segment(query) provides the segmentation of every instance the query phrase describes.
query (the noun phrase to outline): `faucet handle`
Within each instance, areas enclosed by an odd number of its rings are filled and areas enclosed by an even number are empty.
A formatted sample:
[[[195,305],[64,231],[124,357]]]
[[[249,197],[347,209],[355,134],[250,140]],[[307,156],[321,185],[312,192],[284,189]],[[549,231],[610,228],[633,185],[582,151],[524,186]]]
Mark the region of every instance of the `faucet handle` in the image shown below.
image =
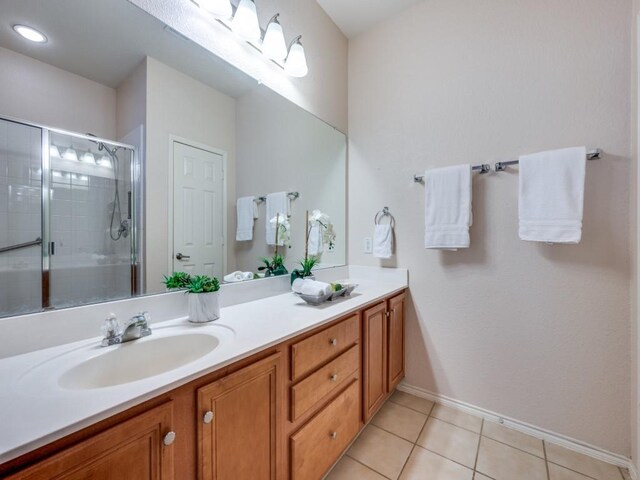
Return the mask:
[[[105,338],[112,338],[117,336],[121,333],[121,329],[115,314],[111,313],[105,320],[101,328],[101,332]]]

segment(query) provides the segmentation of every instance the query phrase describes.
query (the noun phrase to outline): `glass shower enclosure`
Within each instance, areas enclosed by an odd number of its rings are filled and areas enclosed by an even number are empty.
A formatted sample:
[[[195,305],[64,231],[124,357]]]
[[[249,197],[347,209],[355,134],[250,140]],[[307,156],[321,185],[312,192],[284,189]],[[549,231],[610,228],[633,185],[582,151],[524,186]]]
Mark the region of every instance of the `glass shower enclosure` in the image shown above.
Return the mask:
[[[139,269],[136,253],[137,230],[135,193],[136,157],[134,147],[125,144],[8,119],[0,119],[0,317],[130,297],[139,291]]]

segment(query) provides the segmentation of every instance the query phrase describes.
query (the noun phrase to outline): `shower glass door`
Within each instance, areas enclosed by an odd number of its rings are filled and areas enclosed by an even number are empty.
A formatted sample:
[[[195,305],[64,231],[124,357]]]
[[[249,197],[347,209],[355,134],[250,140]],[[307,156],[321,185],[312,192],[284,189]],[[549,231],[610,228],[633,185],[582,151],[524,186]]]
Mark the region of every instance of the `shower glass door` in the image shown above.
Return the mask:
[[[42,129],[19,123],[0,119],[0,316],[4,316],[39,311],[42,307],[42,166]]]
[[[134,292],[133,246],[134,242],[131,174],[133,151],[125,147],[51,131],[49,135],[50,218],[49,227],[49,307],[59,308],[131,297]]]

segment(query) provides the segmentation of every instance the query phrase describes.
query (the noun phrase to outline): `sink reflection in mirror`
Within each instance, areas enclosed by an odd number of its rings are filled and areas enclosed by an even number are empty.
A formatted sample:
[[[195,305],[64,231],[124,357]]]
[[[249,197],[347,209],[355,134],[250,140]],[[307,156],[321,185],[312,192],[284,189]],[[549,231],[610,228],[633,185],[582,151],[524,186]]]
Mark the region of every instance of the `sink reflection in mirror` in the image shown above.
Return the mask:
[[[256,216],[249,240],[236,241],[236,200],[241,197],[263,197],[276,192],[298,192],[291,200],[288,215],[290,242],[276,251],[283,259],[284,270],[292,271],[305,252],[306,211],[321,210],[331,218],[336,240],[319,251],[319,268],[346,264],[346,139],[345,135],[185,38],[125,0],[61,0],[53,3],[36,0],[5,0],[2,9],[7,18],[30,18],[51,40],[35,49],[10,29],[0,29],[0,59],[4,72],[21,72],[24,81],[15,82],[14,76],[0,73],[0,118],[6,120],[0,130],[0,271],[11,271],[0,280],[0,317],[110,300],[134,295],[165,292],[162,277],[176,270],[222,278],[232,272],[243,272],[241,280],[257,278],[263,257],[272,258],[277,253],[268,238],[267,202],[256,201]],[[66,132],[93,133],[111,147],[100,149],[100,142],[60,132],[45,139],[43,124]],[[2,248],[30,242],[31,246],[6,252]],[[69,24],[83,25],[83,29],[68,29]],[[114,147],[118,162],[110,157]]]

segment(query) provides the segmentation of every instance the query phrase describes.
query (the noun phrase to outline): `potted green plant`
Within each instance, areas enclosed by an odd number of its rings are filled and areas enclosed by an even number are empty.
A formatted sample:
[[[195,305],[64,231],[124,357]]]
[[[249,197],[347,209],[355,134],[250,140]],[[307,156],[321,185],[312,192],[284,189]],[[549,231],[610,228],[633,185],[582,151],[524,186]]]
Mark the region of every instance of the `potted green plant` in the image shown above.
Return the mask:
[[[265,264],[262,266],[258,267],[258,271],[265,271],[265,277],[284,275],[288,273],[287,269],[284,265],[284,257],[276,253],[272,258],[264,257],[260,260]]]
[[[294,269],[291,273],[291,285],[298,278],[313,278],[312,268],[318,263],[318,258],[314,256],[310,256],[306,258],[298,261],[300,268]]]
[[[217,277],[210,277],[206,275],[199,275],[191,276],[183,272],[175,272],[169,277],[165,276],[164,282],[168,289],[182,289],[189,295],[188,299],[189,305],[189,321],[195,323],[204,323],[216,320],[220,318],[220,312],[219,295],[220,285]]]

